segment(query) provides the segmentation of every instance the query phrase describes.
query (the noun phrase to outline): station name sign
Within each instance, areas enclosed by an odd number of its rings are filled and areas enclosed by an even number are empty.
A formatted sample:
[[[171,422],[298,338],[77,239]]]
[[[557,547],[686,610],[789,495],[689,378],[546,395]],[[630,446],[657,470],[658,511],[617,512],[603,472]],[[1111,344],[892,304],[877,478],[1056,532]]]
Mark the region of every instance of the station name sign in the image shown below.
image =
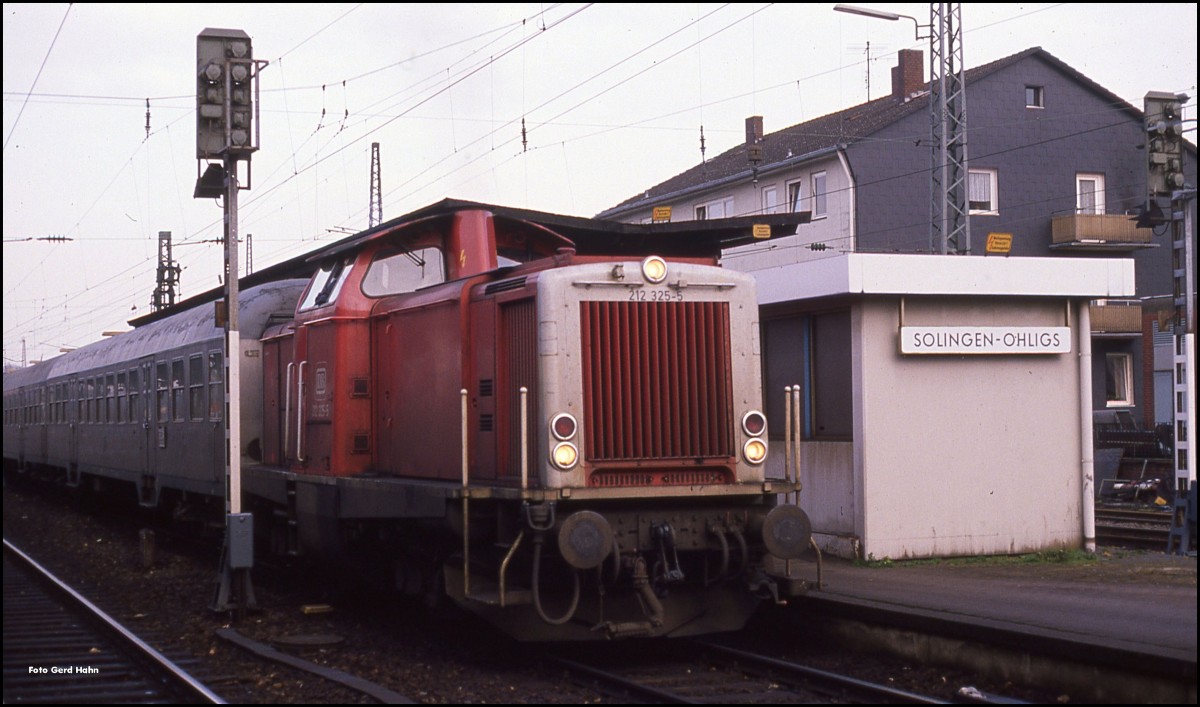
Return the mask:
[[[1071,329],[1067,327],[1006,327],[972,326],[939,327],[908,326],[900,328],[900,349],[902,354],[1062,354],[1071,352]]]

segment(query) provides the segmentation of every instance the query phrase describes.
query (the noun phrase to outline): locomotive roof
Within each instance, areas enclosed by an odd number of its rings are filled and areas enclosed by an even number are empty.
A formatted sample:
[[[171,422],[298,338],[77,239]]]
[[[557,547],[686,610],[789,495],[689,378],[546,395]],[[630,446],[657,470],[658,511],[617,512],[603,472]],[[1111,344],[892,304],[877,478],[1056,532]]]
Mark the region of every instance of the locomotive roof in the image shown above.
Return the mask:
[[[794,234],[796,226],[810,221],[812,212],[796,212],[696,221],[666,222],[639,224],[550,213],[447,198],[439,202],[388,221],[349,237],[311,254],[308,259],[314,261],[356,249],[367,242],[412,225],[450,218],[462,211],[483,210],[503,221],[522,222],[550,230],[572,241],[577,252],[584,255],[657,255],[683,257],[711,257],[719,255],[722,249],[755,242],[751,229],[757,225],[769,225],[772,237]]]
[[[123,362],[128,362],[163,351],[170,351],[193,343],[223,337],[223,330],[216,325],[214,308],[210,306],[195,306],[128,332],[93,343],[44,362],[4,374],[5,390],[62,376],[81,373]],[[307,280],[290,279],[265,284],[240,292],[239,327],[245,338],[258,338],[269,324],[273,315],[284,313],[290,317]]]

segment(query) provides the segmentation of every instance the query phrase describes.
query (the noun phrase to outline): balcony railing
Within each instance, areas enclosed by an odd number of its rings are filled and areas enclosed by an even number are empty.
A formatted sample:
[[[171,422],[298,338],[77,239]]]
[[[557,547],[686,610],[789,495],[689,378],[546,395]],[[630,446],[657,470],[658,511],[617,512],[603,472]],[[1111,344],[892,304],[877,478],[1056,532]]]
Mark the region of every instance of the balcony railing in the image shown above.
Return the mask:
[[[1154,247],[1151,241],[1152,228],[1137,228],[1131,216],[1118,214],[1066,214],[1052,218],[1052,248],[1107,250],[1129,250]]]
[[[1089,308],[1092,332],[1110,334],[1136,334],[1142,332],[1142,305],[1134,303],[1118,302],[1110,300],[1102,304],[1092,303]]]

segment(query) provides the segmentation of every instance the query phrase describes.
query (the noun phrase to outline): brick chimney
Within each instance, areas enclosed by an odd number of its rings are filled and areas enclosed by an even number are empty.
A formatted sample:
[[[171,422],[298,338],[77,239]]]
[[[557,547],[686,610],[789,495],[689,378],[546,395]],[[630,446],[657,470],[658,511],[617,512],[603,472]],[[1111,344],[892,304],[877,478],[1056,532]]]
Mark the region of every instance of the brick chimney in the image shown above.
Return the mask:
[[[923,54],[922,50],[903,49],[898,52],[898,65],[892,68],[892,96],[902,100],[907,100],[927,89],[927,83],[924,77]]]

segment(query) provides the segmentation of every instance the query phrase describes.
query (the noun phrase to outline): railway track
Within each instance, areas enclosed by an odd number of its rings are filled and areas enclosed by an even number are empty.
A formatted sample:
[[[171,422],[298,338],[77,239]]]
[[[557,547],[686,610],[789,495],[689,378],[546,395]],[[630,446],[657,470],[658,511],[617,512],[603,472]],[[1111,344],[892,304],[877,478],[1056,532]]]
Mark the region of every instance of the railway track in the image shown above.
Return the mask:
[[[4,634],[3,638],[4,666],[3,690],[5,703],[112,703],[135,704],[156,703],[225,704],[223,699],[76,592],[64,584],[5,539],[4,544]]]
[[[627,701],[662,704],[785,704],[808,703],[911,704],[947,704],[944,700],[867,681],[706,641],[687,641],[682,645],[660,646],[653,655],[617,654],[599,657],[594,651],[585,657],[554,656],[547,659],[563,668],[577,680]],[[988,699],[980,694],[970,701],[988,703]]]
[[[1159,550],[1165,550],[1171,526],[1171,514],[1161,511],[1113,508],[1097,508],[1095,512],[1095,529],[1097,542],[1101,544]]]

